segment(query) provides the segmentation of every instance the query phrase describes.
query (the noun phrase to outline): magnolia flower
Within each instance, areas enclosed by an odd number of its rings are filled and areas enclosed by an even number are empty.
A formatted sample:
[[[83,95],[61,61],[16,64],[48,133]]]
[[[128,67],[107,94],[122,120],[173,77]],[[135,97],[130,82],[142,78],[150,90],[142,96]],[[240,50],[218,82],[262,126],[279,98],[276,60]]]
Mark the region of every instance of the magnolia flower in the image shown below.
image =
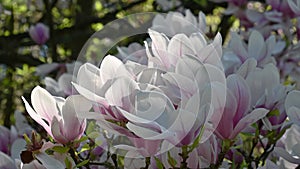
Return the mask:
[[[286,118],[286,112],[284,108],[284,102],[286,98],[287,94],[292,88],[289,86],[285,86],[280,83],[280,76],[277,67],[271,63],[266,65],[262,68],[258,68],[255,60],[249,59],[244,63],[238,71],[238,73],[244,77],[250,89],[251,93],[251,107],[260,108],[265,108],[271,111],[278,111],[278,114],[269,117],[264,119],[263,121],[265,125],[265,129],[271,130],[280,129],[281,125],[282,125]]]
[[[54,138],[58,142],[64,144],[71,142],[81,137],[85,129],[86,123],[85,119],[78,118],[75,112],[82,112],[89,111],[91,106],[87,100],[82,97],[78,95],[71,96],[66,99],[58,97],[54,97],[51,95],[44,89],[38,86],[33,89],[31,96],[31,101],[34,109],[32,109],[28,102],[22,97],[24,103],[27,111],[31,117],[45,129],[50,136]]]
[[[153,19],[152,27],[150,29],[163,33],[170,37],[172,37],[176,35],[177,34],[181,34],[181,33],[186,35],[189,36],[194,33],[199,33],[197,32],[205,33],[206,31],[206,23],[205,16],[200,10],[199,14],[198,19],[192,14],[190,10],[186,10],[185,12],[185,16],[178,12],[169,12],[166,16],[159,14]]]
[[[264,40],[263,36],[257,31],[252,31],[249,38],[248,43],[248,45],[245,44],[238,35],[237,33],[232,32],[231,37],[232,37],[229,43],[229,47],[231,51],[226,52],[223,57],[222,59],[227,74],[230,73],[235,72],[239,67],[242,64],[248,59],[251,58],[255,59],[260,67],[268,63],[274,63],[275,65],[275,60],[272,56],[282,51],[286,44],[279,42],[276,43],[275,36],[271,36],[266,40]]]
[[[34,26],[31,26],[29,30],[29,34],[33,41],[40,45],[44,44],[49,38],[49,28],[45,25],[43,23],[39,23]]]
[[[151,44],[151,48],[146,47],[148,58],[149,66],[157,67],[163,70],[172,71],[176,65],[178,60],[186,55],[192,55],[196,56],[199,60],[205,64],[209,64],[217,67],[223,71],[223,67],[221,62],[222,50],[222,36],[218,33],[212,43],[208,44],[204,36],[200,33],[194,33],[187,37],[185,34],[177,34],[169,40],[164,34],[151,30],[149,30],[149,34],[151,38],[152,42]]]
[[[232,74],[227,79],[227,85],[228,89],[227,93],[226,104],[222,117],[216,130],[216,135],[222,139],[233,139],[242,131],[249,126],[265,116],[269,111],[262,108],[251,110],[250,107],[251,96],[249,87],[244,79],[240,75]]]

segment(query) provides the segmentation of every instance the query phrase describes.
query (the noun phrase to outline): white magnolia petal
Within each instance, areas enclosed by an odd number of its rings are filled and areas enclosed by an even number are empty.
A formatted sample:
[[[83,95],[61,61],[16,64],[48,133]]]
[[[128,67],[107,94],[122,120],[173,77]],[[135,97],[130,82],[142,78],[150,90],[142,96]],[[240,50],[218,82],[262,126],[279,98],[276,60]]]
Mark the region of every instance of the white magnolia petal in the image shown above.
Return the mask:
[[[80,67],[78,71],[77,78],[77,83],[84,88],[89,89],[89,90],[94,92],[94,93],[98,92],[98,90],[102,87],[104,83],[102,79],[101,78],[100,73],[100,69],[94,65],[89,63],[86,63]]]
[[[251,101],[251,95],[249,87],[246,82],[241,76],[234,74],[233,74],[227,77],[227,86],[234,96],[236,98],[238,107],[237,106],[236,118],[239,119],[249,110]]]
[[[38,86],[34,88],[31,94],[31,97],[32,105],[37,114],[38,114],[50,124],[53,117],[57,117],[58,119],[59,113],[56,105],[56,101],[55,99],[48,91],[44,89],[39,86]]]
[[[66,93],[64,94],[71,95],[72,93],[72,85],[71,83],[74,78],[73,75],[65,73],[61,75],[58,80],[59,87]]]
[[[267,49],[266,50],[266,45],[263,37],[258,31],[254,30],[255,31],[252,31],[250,36],[249,38],[248,51],[249,57],[256,58],[256,60],[258,60],[262,59],[262,57],[261,53],[266,53]]]
[[[296,90],[292,90],[294,91],[289,92],[287,95],[285,102],[285,108],[287,112],[289,108],[294,106],[300,108],[300,91]]]
[[[121,77],[115,79],[107,90],[105,94],[105,98],[108,102],[110,104],[108,105],[119,106],[129,111],[132,107],[132,97],[131,95],[139,88],[137,83],[133,80],[131,78],[125,77]]]
[[[243,44],[243,43],[237,33],[233,32],[231,34],[232,39],[230,41],[229,46],[235,53],[240,59],[243,63],[248,58],[248,54]]]
[[[76,90],[83,96],[89,100],[94,102],[99,103],[106,107],[108,107],[108,105],[107,100],[103,97],[99,96],[91,91],[75,83],[72,83]]]
[[[275,153],[279,156],[283,158],[289,162],[296,164],[300,164],[300,159],[295,158],[284,149],[280,147],[275,147],[274,150]]]
[[[131,77],[131,75],[126,68],[122,61],[117,58],[117,57],[111,55],[107,55],[103,60],[101,64],[100,71],[101,78],[104,83],[109,80],[114,78],[123,76],[127,77]]]
[[[42,126],[44,127],[44,128],[47,132],[47,133],[51,135],[51,130],[49,125],[42,119],[43,117],[36,113],[25,99],[22,95],[22,99],[25,105],[25,107],[27,111],[27,112],[31,117],[33,119]]]
[[[190,40],[186,35],[182,34],[176,34],[170,41],[168,45],[168,54],[169,60],[172,65],[175,65],[178,59],[184,55],[188,54],[191,55],[195,54],[196,52],[194,49],[192,44]]]
[[[250,58],[246,60],[237,71],[236,74],[238,74],[244,78],[246,78],[250,72],[254,71],[257,65],[257,61],[254,58]]]
[[[252,111],[252,112],[244,117],[238,122],[233,131],[231,135],[230,139],[232,139],[240,132],[247,127],[259,120],[266,116],[269,111],[269,110],[263,108],[259,108]]]
[[[300,126],[300,108],[293,106],[291,107],[287,110],[287,114],[289,118],[289,120],[293,122],[295,124]],[[299,100],[299,97],[298,98]]]

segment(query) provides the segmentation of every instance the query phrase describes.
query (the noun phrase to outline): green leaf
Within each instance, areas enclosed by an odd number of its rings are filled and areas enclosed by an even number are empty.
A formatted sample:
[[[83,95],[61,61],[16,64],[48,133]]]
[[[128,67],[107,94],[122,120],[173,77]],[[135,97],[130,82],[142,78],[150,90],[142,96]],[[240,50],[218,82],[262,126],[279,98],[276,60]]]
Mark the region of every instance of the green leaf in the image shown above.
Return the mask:
[[[76,167],[81,167],[89,163],[89,160],[85,160],[76,165]]]
[[[57,146],[55,146],[51,149],[56,152],[60,153],[64,154],[62,153],[67,153],[69,151],[69,147]]]
[[[279,116],[280,115],[280,111],[277,109],[270,111],[267,115],[267,117],[275,116]]]
[[[177,163],[177,162],[171,155],[169,151],[168,153],[168,162],[174,169],[176,167]]]
[[[156,157],[154,157],[156,162],[156,165],[158,169],[164,169],[164,166],[163,163],[160,161],[161,160]]]
[[[88,135],[94,131],[96,126],[96,125],[95,121],[91,121],[90,123],[89,121],[86,131],[86,135]]]
[[[88,138],[87,136],[83,136],[78,140],[74,141],[75,144],[83,142],[89,139]]]
[[[64,161],[67,169],[72,169],[72,164],[68,158],[66,157]]]

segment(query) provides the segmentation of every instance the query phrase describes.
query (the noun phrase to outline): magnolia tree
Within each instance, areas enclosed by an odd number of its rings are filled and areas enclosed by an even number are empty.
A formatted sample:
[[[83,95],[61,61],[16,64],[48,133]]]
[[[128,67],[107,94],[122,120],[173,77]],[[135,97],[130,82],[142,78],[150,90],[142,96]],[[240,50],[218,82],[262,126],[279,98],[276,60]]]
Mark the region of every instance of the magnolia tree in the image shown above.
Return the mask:
[[[0,125],[0,168],[45,168],[49,169],[98,168],[209,168],[213,169],[220,168],[298,168],[300,164],[300,102],[299,79],[299,35],[300,1],[291,1],[267,0],[267,3],[229,0],[213,0],[228,4],[228,8],[222,12],[226,15],[239,18],[239,29],[234,28],[227,38],[218,33],[211,37],[205,14],[201,12],[196,16],[187,8],[184,12],[154,13],[141,13],[128,16],[105,25],[102,30],[93,34],[83,47],[77,59],[68,64],[55,62],[38,66],[37,72],[44,77],[44,87],[36,86],[31,93],[31,98],[22,97],[27,113],[45,132],[38,131],[36,126],[30,126],[20,112],[15,113],[16,124],[9,129]],[[49,30],[46,24],[38,23],[30,27],[29,34],[33,41],[42,46],[40,50],[44,54],[48,53],[45,43],[49,38]],[[126,38],[143,33],[148,37],[143,44],[134,42],[126,47],[120,45],[116,49],[118,54],[112,55],[106,54],[122,39]],[[59,72],[56,78],[46,76],[51,72],[63,66],[67,68],[63,73]],[[157,1],[167,8],[181,3],[178,1],[164,2]],[[117,25],[119,32],[111,32]],[[126,25],[133,25],[130,30]],[[225,37],[229,41],[224,43]]]

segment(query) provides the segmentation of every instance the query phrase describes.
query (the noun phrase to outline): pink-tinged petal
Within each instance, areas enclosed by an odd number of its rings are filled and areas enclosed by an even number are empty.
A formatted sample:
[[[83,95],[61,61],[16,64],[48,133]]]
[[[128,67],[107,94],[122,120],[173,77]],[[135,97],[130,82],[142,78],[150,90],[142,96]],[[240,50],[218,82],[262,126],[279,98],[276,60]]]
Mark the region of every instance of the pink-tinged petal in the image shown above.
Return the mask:
[[[267,51],[267,47],[264,40],[263,36],[257,31],[253,30],[255,31],[252,31],[250,37],[249,36],[248,51],[249,57],[255,58],[256,60],[260,61],[266,55]]]
[[[119,106],[123,108],[124,110],[131,111],[132,107],[133,109],[132,101],[132,97],[131,95],[139,88],[137,83],[133,80],[131,78],[125,77],[121,77],[115,79],[107,90],[105,94],[105,98],[106,98],[110,106]]]
[[[167,54],[169,58],[170,64],[174,65],[176,64],[178,59],[184,55],[190,54],[188,55],[193,55],[197,52],[194,49],[192,44],[190,40],[186,35],[182,34],[176,34],[170,41],[167,49],[168,53]]]
[[[241,119],[235,127],[229,138],[229,139],[233,139],[234,138],[243,130],[247,127],[259,120],[266,116],[268,114],[269,110],[263,108],[259,108],[254,110],[253,111]]]
[[[233,132],[234,126],[233,121],[237,108],[237,103],[236,99],[232,93],[231,91],[227,90],[226,97],[226,104],[221,119],[218,124],[218,126],[215,131],[216,135],[222,139],[226,139],[230,137],[231,133]]]
[[[88,89],[85,88],[77,84],[72,82],[73,85],[78,92],[83,96],[89,100],[94,102],[99,103],[106,107],[110,107],[109,106],[106,99],[103,97],[99,96],[93,92]]]
[[[32,105],[37,114],[38,114],[50,124],[53,117],[57,117],[58,119],[59,113],[57,109],[56,102],[53,96],[44,89],[39,86],[38,86],[34,88],[31,94],[31,99]]]
[[[176,137],[174,138],[169,138],[169,141],[173,143],[175,145],[187,145],[191,144],[198,135],[200,131],[199,129],[203,126],[206,118],[206,116],[201,116],[206,113],[202,111],[201,111],[199,106],[200,98],[196,93],[187,103],[185,109],[179,109],[177,118],[174,121],[172,125],[168,130],[172,131],[172,132],[176,133]],[[191,106],[193,105],[192,104],[198,104],[196,105]],[[205,119],[199,119],[203,117]],[[197,110],[199,111],[194,111]]]
[[[151,125],[145,126],[138,125],[130,122],[129,121],[126,125],[129,131],[133,132],[135,135],[144,139],[153,140],[157,140],[166,139],[166,138],[174,136],[172,133],[165,131],[161,131],[153,130]]]
[[[129,77],[131,77],[131,75],[126,68],[122,61],[115,57],[116,56],[108,55],[103,60],[101,64],[100,71],[101,79],[105,82],[111,79],[122,76]]]
[[[73,141],[81,137],[85,129],[85,119],[80,119],[77,117],[77,113],[80,113],[87,112],[91,109],[92,105],[91,104],[88,100],[83,97],[79,95],[72,95],[67,98],[65,104],[62,108],[63,126],[63,133],[62,133],[69,141]]]
[[[240,59],[243,63],[248,58],[248,54],[245,48],[243,43],[237,33],[233,32],[231,34],[231,38],[232,38],[229,44],[230,47]]]
[[[100,89],[103,85],[104,83],[100,75],[100,69],[94,65],[89,63],[86,63],[80,67],[78,71],[77,77],[77,81],[78,85],[91,91],[96,94],[97,94]]]
[[[25,105],[25,107],[28,113],[31,117],[33,119],[42,126],[43,126],[45,130],[46,130],[48,134],[52,136],[51,129],[49,125],[52,123],[47,124],[43,119],[45,117],[43,117],[35,112],[29,104],[22,95],[22,99]]]
[[[243,117],[245,113],[247,113],[250,107],[251,97],[250,90],[246,82],[241,76],[234,74],[227,77],[227,85],[228,89],[232,92],[233,96],[236,98],[237,104],[237,108],[233,121],[234,125],[238,123],[239,120]]]
[[[136,137],[136,135],[135,135],[130,131],[126,128],[120,126],[105,120],[100,120],[102,119],[98,120],[97,121],[97,125],[99,125],[99,127],[105,130],[107,130],[108,133],[113,134],[129,137]]]
[[[155,31],[149,29],[149,35],[152,41],[151,46],[152,52],[155,58],[157,57],[160,62],[167,68],[171,67],[170,66],[170,61],[168,55],[167,49],[167,45],[169,40],[162,34]],[[149,60],[153,59],[150,56]]]
[[[164,73],[163,77],[170,86],[177,87],[179,88],[181,97],[190,97],[195,91],[196,93],[197,88],[196,83],[189,78],[186,77],[182,75],[175,73],[169,72],[165,74]]]
[[[158,150],[158,148],[160,145],[161,144],[161,140],[146,140],[142,138],[129,138],[136,148],[137,148],[143,151],[141,151],[141,155],[148,157],[151,156],[155,155]]]
[[[296,158],[295,158],[284,149],[280,147],[276,147],[274,148],[274,152],[275,152],[277,156],[279,156],[283,158],[289,162],[296,164],[300,164],[300,159]]]
[[[222,53],[222,38],[220,34],[218,33],[215,38],[213,42],[213,43],[210,44],[201,49],[197,54],[197,56],[201,62],[210,64],[216,66],[222,70],[223,70],[223,66],[221,61]]]
[[[61,163],[61,162],[45,153],[42,152],[35,155],[35,156],[43,165],[45,167],[48,169],[62,169],[66,167]]]
[[[62,120],[58,121],[59,120],[55,117],[54,117],[51,124],[51,131],[54,139],[58,142],[62,144],[65,144],[69,142],[69,141],[63,134]]]

